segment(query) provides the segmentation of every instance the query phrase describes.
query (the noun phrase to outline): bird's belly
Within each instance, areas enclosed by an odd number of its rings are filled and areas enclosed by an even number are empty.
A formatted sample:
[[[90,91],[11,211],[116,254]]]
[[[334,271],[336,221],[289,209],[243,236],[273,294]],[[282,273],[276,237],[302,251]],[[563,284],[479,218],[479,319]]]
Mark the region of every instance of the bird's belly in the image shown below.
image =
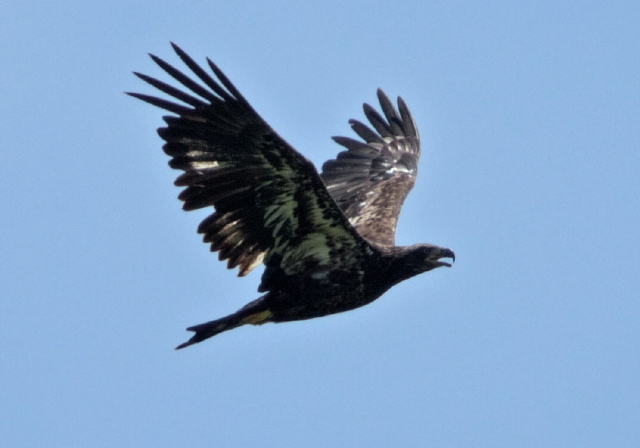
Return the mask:
[[[327,281],[330,277],[314,279],[311,275],[304,280],[301,284],[295,285],[293,280],[280,291],[273,291],[270,295],[270,308],[273,313],[273,321],[279,322],[310,319],[351,310],[372,302],[377,297],[370,297],[365,294],[365,287],[354,278],[349,282],[343,282]]]

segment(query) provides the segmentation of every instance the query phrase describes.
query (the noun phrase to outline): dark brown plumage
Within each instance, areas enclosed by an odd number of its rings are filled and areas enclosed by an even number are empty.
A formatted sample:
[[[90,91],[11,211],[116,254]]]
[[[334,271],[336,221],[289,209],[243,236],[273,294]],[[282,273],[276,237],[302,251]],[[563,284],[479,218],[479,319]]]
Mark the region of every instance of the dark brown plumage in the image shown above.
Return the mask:
[[[241,325],[309,319],[354,309],[373,301],[394,285],[417,274],[450,264],[439,259],[456,257],[450,249],[424,244],[405,247],[394,247],[395,228],[402,203],[415,182],[420,148],[419,136],[411,114],[400,97],[397,110],[380,89],[378,95],[384,117],[365,103],[364,110],[374,129],[352,119],[349,124],[364,141],[343,137],[333,139],[347,149],[324,165],[320,176],[312,163],[286,143],[253,109],[215,64],[207,61],[217,80],[208,74],[177,46],[172,44],[176,53],[202,84],[198,83],[157,57],[151,56],[156,63],[190,92],[185,92],[142,74],[136,76],[184,104],[136,93],[128,94],[176,114],[163,117],[167,125],[157,131],[166,142],[162,149],[171,157],[170,167],[185,171],[174,181],[177,186],[186,187],[179,196],[186,211],[212,206],[216,211],[200,223],[198,231],[231,269],[237,267],[241,277],[263,262],[266,266],[258,291],[265,294],[229,316],[188,328],[196,334],[179,349]]]

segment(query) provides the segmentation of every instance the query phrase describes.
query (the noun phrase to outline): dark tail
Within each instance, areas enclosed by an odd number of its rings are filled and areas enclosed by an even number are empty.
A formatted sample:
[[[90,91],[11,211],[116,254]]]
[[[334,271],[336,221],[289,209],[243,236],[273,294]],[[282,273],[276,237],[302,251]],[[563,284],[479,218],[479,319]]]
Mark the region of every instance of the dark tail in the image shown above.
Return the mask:
[[[176,350],[178,350],[203,341],[216,335],[222,332],[230,330],[246,324],[258,325],[270,321],[272,314],[268,307],[265,295],[246,305],[235,313],[219,319],[187,328],[187,330],[195,332],[195,335],[188,341],[176,347]]]
[[[195,332],[195,335],[188,341],[176,347],[176,350],[182,349],[189,346],[203,341],[225,331],[235,328],[244,324],[238,317],[237,313],[212,321],[187,328],[187,330]]]

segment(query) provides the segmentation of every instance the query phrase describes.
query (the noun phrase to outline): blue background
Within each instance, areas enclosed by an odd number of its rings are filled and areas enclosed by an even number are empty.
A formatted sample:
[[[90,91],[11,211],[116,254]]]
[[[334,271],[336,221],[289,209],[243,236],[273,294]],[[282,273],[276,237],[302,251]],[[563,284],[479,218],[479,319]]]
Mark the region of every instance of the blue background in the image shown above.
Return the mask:
[[[640,447],[640,123],[640,2],[378,1],[217,1],[128,1],[15,2],[1,8],[0,45],[0,208],[0,439],[6,447],[301,447],[570,447]],[[172,348],[190,335],[183,328],[230,313],[257,296],[258,271],[240,280],[211,254],[194,231],[206,212],[183,213],[158,135],[163,112],[124,95],[124,91],[154,92],[130,73],[134,70],[168,79],[146,55],[148,51],[179,65],[168,43],[174,40],[201,63],[206,55],[214,59],[262,115],[283,137],[319,165],[340,150],[328,136],[352,134],[346,119],[362,119],[361,102],[375,103],[375,88],[404,97],[417,120],[424,143],[418,182],[405,206],[398,230],[398,244],[428,242],[453,248],[457,264],[404,282],[373,304],[355,311],[312,321],[238,329],[178,353]]]

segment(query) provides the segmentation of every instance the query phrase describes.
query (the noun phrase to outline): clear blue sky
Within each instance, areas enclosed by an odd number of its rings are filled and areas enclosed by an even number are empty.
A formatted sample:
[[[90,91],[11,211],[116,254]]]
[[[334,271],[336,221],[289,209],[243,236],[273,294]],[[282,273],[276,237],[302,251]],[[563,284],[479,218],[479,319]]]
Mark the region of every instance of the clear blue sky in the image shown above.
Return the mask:
[[[1,218],[0,223],[0,445],[10,447],[391,447],[639,447],[640,438],[640,2],[385,1],[239,1],[129,2],[14,2],[3,7],[0,20]],[[229,313],[258,296],[259,271],[240,280],[211,254],[194,230],[205,213],[183,213],[157,134],[163,112],[124,95],[123,91],[153,92],[130,71],[163,76],[145,53],[151,52],[178,64],[168,44],[172,39],[199,61],[212,57],[274,128],[318,165],[339,151],[330,135],[352,135],[346,120],[363,117],[361,103],[374,102],[376,87],[404,97],[414,113],[424,141],[420,177],[404,208],[398,231],[398,243],[430,242],[455,249],[457,264],[407,281],[364,309],[312,321],[238,329],[178,353],[172,348],[189,337],[183,328]]]

